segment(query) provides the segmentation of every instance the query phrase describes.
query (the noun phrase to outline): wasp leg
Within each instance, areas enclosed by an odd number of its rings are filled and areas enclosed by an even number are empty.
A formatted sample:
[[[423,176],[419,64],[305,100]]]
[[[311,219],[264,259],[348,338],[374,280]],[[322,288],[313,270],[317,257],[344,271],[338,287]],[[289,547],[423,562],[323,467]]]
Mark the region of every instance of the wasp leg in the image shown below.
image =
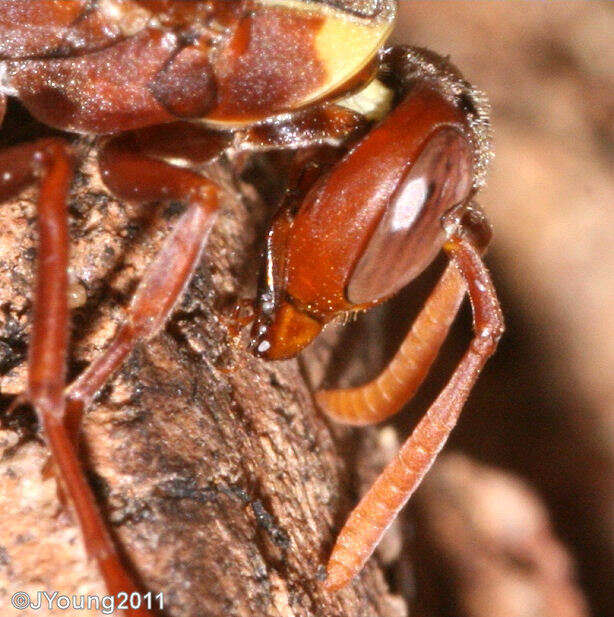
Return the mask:
[[[199,260],[214,220],[217,204],[218,188],[211,181],[191,171],[177,167],[151,157],[149,152],[143,151],[143,146],[136,146],[132,135],[112,139],[99,154],[99,164],[102,176],[109,189],[120,198],[143,201],[174,200],[187,201],[188,207],[144,275],[126,312],[125,318],[108,347],[67,389],[67,426],[76,440],[83,412],[139,341],[151,339],[162,328],[190,280]],[[166,150],[160,135],[153,133],[159,141],[151,145],[151,150],[155,155]],[[175,141],[175,151],[180,148],[183,155],[182,141]],[[164,139],[170,139],[170,132],[164,132]]]
[[[72,163],[67,144],[57,139],[49,139],[10,148],[0,153],[0,199],[5,199],[40,176],[41,180],[37,210],[39,235],[39,253],[32,333],[29,349],[29,366],[27,394],[20,398],[20,402],[28,401],[35,409],[53,460],[59,472],[59,480],[75,509],[88,554],[96,560],[109,591],[114,594],[124,591],[130,593],[137,590],[130,576],[124,568],[97,505],[78,458],[76,449],[65,427],[65,383],[69,317],[67,301],[68,285],[67,267],[68,257],[68,242],[66,200],[72,175]],[[132,610],[127,613],[132,617],[149,617],[150,613],[143,610]]]
[[[4,94],[0,94],[0,127],[2,126],[4,118],[6,112],[7,102],[7,98]]]
[[[29,349],[27,393],[17,398],[11,407],[14,408],[29,401],[34,406],[42,426],[52,417],[62,418],[64,413],[64,402],[63,391],[65,380],[68,331],[67,282],[68,240],[66,206],[66,197],[72,175],[72,163],[67,144],[58,139],[46,139],[35,142],[11,147],[0,152],[0,200],[6,200],[40,177],[40,190],[37,207],[39,235],[39,255],[32,332]]]
[[[5,200],[40,177],[40,190],[37,207],[39,238],[39,253],[32,332],[29,350],[28,390],[26,395],[19,397],[17,404],[28,401],[33,405],[43,426],[52,418],[62,418],[64,413],[63,389],[65,380],[68,332],[67,280],[68,240],[66,206],[66,198],[72,175],[72,163],[67,144],[60,140],[48,139],[8,148],[0,153],[0,200]]]
[[[466,286],[464,280],[454,265],[450,263],[423,307],[397,352],[383,372],[373,380],[358,387],[317,391],[316,396],[317,405],[329,416],[337,421],[356,426],[374,424],[382,421],[398,412],[407,401],[411,399],[430,369],[449,331],[451,324],[456,316],[466,291]]]
[[[320,391],[315,395],[319,407],[329,416],[339,422],[357,426],[371,425],[382,421],[398,412],[406,402],[412,398],[431,368],[457,314],[467,288],[463,277],[454,264],[449,264],[426,302],[396,354],[382,373],[371,381],[358,387]],[[478,204],[473,202],[459,211],[460,220],[464,233],[470,236],[474,245],[484,252],[492,236],[490,224]]]
[[[289,118],[233,131],[216,130],[183,121],[140,129],[121,135],[110,142],[114,148],[129,151],[135,156],[138,152],[145,157],[166,158],[180,158],[190,162],[202,164],[211,161],[226,149],[232,149],[250,152],[305,148],[323,146],[339,147],[367,130],[369,123],[362,115],[345,108],[332,104],[327,106],[298,113]],[[133,192],[138,188],[133,186]]]
[[[360,114],[338,105],[330,104],[294,114],[289,119],[256,125],[235,133],[234,144],[239,150],[260,151],[303,148],[313,146],[332,146],[336,147],[345,144],[363,134],[369,128],[369,121]]]
[[[388,526],[419,484],[445,443],[459,416],[463,405],[488,358],[493,354],[504,329],[502,313],[491,279],[477,249],[465,237],[455,236],[443,247],[467,284],[474,317],[474,337],[448,383],[429,409],[395,457],[387,466],[350,515],[337,540],[327,567],[326,588],[331,591],[341,589],[359,572],[377,545]]]

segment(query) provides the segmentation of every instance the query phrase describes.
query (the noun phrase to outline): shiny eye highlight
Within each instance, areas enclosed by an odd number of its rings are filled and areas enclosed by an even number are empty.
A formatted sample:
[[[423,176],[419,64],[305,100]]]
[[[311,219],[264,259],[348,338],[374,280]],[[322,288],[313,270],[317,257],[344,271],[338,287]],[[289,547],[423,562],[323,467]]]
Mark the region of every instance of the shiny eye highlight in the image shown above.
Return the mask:
[[[400,193],[395,199],[395,207],[392,208],[392,213],[390,219],[390,230],[393,232],[408,230],[416,219],[427,200],[429,191],[428,179],[423,176],[420,176],[410,179],[406,182]]]
[[[437,131],[429,140],[416,160],[409,168],[390,200],[382,217],[356,265],[347,283],[346,298],[354,304],[370,303],[392,295],[418,275],[432,260],[442,246],[444,235],[440,220],[443,214],[452,207],[466,200],[472,188],[473,172],[473,149],[464,135],[454,128],[446,127]]]

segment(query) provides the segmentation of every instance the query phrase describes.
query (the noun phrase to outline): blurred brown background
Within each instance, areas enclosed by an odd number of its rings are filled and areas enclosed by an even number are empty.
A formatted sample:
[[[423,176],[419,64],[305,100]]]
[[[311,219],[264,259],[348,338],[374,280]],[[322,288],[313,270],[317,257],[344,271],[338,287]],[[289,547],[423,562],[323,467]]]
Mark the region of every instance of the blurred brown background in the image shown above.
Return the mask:
[[[495,160],[480,200],[494,225],[495,237],[488,259],[507,317],[507,333],[468,404],[448,451],[462,451],[481,463],[512,473],[533,488],[548,509],[554,532],[575,559],[579,593],[586,596],[593,615],[614,615],[612,543],[614,539],[614,375],[614,194],[612,129],[614,124],[614,4],[610,2],[452,2],[403,0],[395,41],[427,47],[451,58],[469,80],[489,94],[493,108]],[[467,562],[454,570],[454,551],[443,542],[432,552],[451,575],[436,574],[438,566],[428,568],[417,588],[422,614],[483,615],[582,614],[582,609],[521,611],[505,606],[502,587],[485,607],[467,598],[485,581],[476,564]],[[446,498],[433,496],[447,471],[468,479],[467,461],[451,459],[436,471],[419,498],[415,538],[437,535],[436,509],[446,509]],[[442,362],[441,376],[431,381],[422,396],[398,422],[403,435],[431,397],[467,341],[468,313]],[[411,289],[396,301],[389,329],[403,333],[408,301],[418,292]],[[523,499],[508,509],[513,524]],[[458,498],[474,499],[469,488]],[[430,585],[435,591],[430,599],[423,596]],[[463,579],[474,575],[474,583],[464,586]],[[505,514],[497,524],[499,529],[506,524]],[[413,560],[418,578],[422,568]],[[524,603],[515,587],[517,603]]]

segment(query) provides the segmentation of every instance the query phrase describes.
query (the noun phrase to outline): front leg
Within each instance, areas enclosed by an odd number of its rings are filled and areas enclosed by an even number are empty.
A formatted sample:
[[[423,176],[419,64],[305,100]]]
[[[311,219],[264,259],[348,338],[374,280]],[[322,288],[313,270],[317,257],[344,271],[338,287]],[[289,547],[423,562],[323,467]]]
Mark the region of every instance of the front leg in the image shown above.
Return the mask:
[[[317,391],[315,396],[319,406],[330,417],[339,422],[357,426],[362,426],[382,422],[399,411],[415,394],[432,366],[459,310],[467,289],[464,277],[454,263],[450,263],[434,288],[394,357],[377,377],[369,382],[356,387]],[[452,210],[448,215],[449,224],[462,225],[464,230],[471,238],[474,245],[483,253],[491,240],[492,229],[479,205],[474,202],[467,206]]]
[[[418,486],[439,453],[456,423],[463,406],[485,363],[494,352],[504,329],[502,313],[491,279],[478,251],[466,237],[455,236],[443,247],[467,285],[474,315],[474,338],[446,386],[429,409],[395,457],[387,466],[351,514],[338,537],[327,567],[326,587],[332,592],[343,587],[360,571],[380,540],[387,528]]]
[[[456,316],[466,292],[465,280],[453,264],[449,264],[419,314],[395,355],[380,375],[369,382],[356,387],[317,391],[316,396],[317,405],[329,416],[339,422],[357,426],[362,426],[382,422],[399,411],[415,394],[434,362]]]

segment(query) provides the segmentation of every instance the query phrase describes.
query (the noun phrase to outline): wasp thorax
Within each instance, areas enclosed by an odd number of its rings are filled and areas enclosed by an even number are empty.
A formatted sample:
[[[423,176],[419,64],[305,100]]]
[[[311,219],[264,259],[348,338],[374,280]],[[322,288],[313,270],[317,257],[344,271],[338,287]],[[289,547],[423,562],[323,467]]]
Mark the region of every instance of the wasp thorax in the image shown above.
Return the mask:
[[[474,151],[464,135],[455,128],[443,128],[430,137],[416,160],[407,170],[389,201],[381,219],[357,263],[348,281],[346,294],[349,301],[355,304],[371,303],[392,295],[421,273],[429,264],[441,248],[445,235],[441,220],[446,211],[467,199],[472,188],[473,179],[472,164]]]

